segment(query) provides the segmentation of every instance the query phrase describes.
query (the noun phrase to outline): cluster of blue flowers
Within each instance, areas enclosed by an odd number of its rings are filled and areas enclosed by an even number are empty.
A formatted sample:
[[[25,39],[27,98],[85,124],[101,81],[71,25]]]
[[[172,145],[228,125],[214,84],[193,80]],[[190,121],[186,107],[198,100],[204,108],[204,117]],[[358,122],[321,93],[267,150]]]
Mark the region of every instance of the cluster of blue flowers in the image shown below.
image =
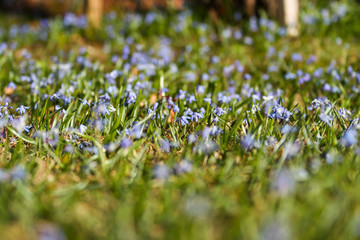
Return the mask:
[[[183,11],[168,23],[169,29],[159,32],[153,43],[145,41],[136,32],[145,32],[168,17],[164,14],[152,12],[145,15],[127,13],[121,22],[114,12],[105,18],[105,33],[107,37],[102,50],[108,55],[104,65],[96,61],[90,47],[81,47],[67,52],[61,51],[46,64],[42,64],[39,60],[15,41],[0,43],[0,60],[7,69],[16,61],[15,76],[10,75],[3,86],[5,94],[0,100],[1,138],[7,138],[7,128],[15,130],[14,143],[25,136],[28,142],[38,139],[54,149],[64,144],[63,152],[72,153],[74,149],[94,155],[101,154],[102,149],[86,136],[101,136],[106,154],[128,149],[142,139],[148,139],[165,153],[188,146],[197,154],[208,155],[220,149],[221,141],[227,137],[231,143],[240,146],[245,153],[255,149],[269,147],[284,147],[283,159],[294,158],[306,144],[319,144],[312,141],[304,143],[295,137],[298,132],[297,123],[303,121],[311,125],[325,124],[329,129],[337,129],[339,124],[351,124],[351,128],[344,128],[338,135],[339,144],[344,147],[355,147],[358,142],[358,124],[352,113],[357,109],[349,110],[334,102],[340,94],[347,94],[351,100],[360,92],[360,74],[355,66],[348,66],[345,70],[333,60],[327,65],[318,64],[318,56],[273,45],[274,39],[281,38],[286,39],[286,30],[267,18],[251,18],[248,23],[235,14],[234,20],[238,24],[225,26],[219,34],[206,23],[193,21],[191,11]],[[214,54],[218,42],[224,42],[224,53],[228,43],[235,44],[246,50],[257,47],[254,41],[258,40],[263,42],[262,66],[255,68],[247,59]],[[19,35],[41,33],[45,42],[54,32],[48,22],[43,22],[38,28],[12,26],[7,33],[11,39]],[[69,34],[87,26],[86,18],[67,13],[60,26]],[[346,13],[345,7],[331,14],[325,10],[321,13],[322,20],[330,23],[339,21]],[[277,126],[277,132],[269,132],[265,135],[258,134],[256,126],[261,118]],[[191,162],[182,162],[174,168],[177,174],[191,171]],[[155,178],[167,178],[171,171],[159,165],[155,170]],[[196,36],[191,41],[179,42],[177,36]],[[310,15],[303,15],[305,25],[316,20]],[[336,39],[339,48],[346,50],[349,46]],[[316,141],[320,141],[324,133],[317,131]],[[285,145],[281,140],[284,135],[291,139]],[[297,94],[297,99],[290,98]]]

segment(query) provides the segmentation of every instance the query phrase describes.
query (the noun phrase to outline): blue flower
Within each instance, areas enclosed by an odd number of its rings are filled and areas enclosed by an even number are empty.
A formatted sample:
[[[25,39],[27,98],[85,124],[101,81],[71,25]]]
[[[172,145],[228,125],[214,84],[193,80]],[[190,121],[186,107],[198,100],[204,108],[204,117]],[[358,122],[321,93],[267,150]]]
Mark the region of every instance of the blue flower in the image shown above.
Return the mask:
[[[189,161],[185,160],[180,161],[182,162],[177,163],[175,167],[174,168],[176,174],[178,175],[182,175],[186,173],[188,173],[192,171],[192,165]]]
[[[213,112],[214,114],[218,116],[222,116],[222,115],[226,114],[226,111],[223,109],[219,107],[216,107],[214,111]]]
[[[165,180],[169,178],[171,174],[171,171],[169,167],[165,165],[155,165],[153,169],[153,177],[156,179],[160,179]]]
[[[31,107],[27,107],[23,105],[22,105],[16,109],[16,112],[18,112],[22,115],[26,113],[26,109],[29,109]]]
[[[196,102],[196,99],[194,95],[192,94],[188,96],[186,100],[188,102],[191,104],[191,103]]]
[[[350,129],[348,130],[347,130],[341,139],[340,142],[344,147],[349,147],[353,146],[358,143],[358,138],[357,131],[354,129]]]
[[[255,145],[256,140],[255,139],[254,135],[248,134],[249,135],[245,135],[241,141],[241,143],[242,147],[246,150],[248,150],[254,147]]]
[[[129,90],[126,102],[126,104],[131,105],[129,104],[135,103],[137,99],[137,95],[134,93],[136,92],[130,91]]]
[[[179,92],[177,96],[179,99],[185,99],[187,91],[179,90]]]
[[[55,101],[60,99],[60,97],[56,94],[54,93],[50,98],[51,101]]]
[[[81,124],[79,127],[79,130],[82,135],[87,129],[87,127],[86,126]]]
[[[204,117],[203,113],[201,113],[193,112],[192,117],[191,115],[191,120],[197,122]]]
[[[181,125],[184,126],[190,123],[189,122],[190,117],[188,116],[184,116],[186,115],[182,116],[179,118],[177,118],[177,121],[180,121]]]
[[[208,103],[211,104],[212,100],[213,99],[206,97],[208,98],[204,98],[203,100]]]
[[[286,80],[293,80],[297,78],[297,75],[293,73],[290,72],[286,74],[285,77]]]
[[[84,99],[83,101],[80,97],[79,99],[81,102],[81,104],[86,105],[90,107],[90,103],[86,100]]]
[[[105,93],[104,95],[99,96],[99,99],[103,102],[108,102],[112,99],[111,98],[108,94],[109,93]]]
[[[10,82],[7,87],[8,88],[12,88],[14,91],[16,88],[16,84],[12,82]]]
[[[199,94],[201,94],[205,93],[205,87],[201,85],[198,85],[196,88],[196,92]]]
[[[330,126],[331,126],[331,122],[333,121],[334,117],[332,115],[320,114],[319,116],[321,120]]]
[[[130,148],[128,147],[132,146],[132,141],[128,138],[123,138],[120,143],[120,147],[123,148]]]

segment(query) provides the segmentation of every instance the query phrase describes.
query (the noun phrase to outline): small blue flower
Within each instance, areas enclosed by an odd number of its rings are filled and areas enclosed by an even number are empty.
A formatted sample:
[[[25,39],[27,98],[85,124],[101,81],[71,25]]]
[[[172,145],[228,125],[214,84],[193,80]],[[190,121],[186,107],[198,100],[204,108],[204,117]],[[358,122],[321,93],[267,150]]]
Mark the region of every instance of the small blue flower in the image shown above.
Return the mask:
[[[26,113],[26,109],[29,109],[31,107],[27,107],[23,105],[22,105],[16,109],[16,112],[19,112],[21,116],[22,115]]]
[[[196,88],[196,92],[199,94],[204,94],[205,92],[205,87],[201,85],[198,85]]]
[[[204,117],[203,113],[201,113],[193,112],[192,117],[191,115],[191,120],[197,122]]]
[[[131,104],[136,102],[137,98],[137,96],[135,92],[131,91],[129,91],[128,94],[126,102],[126,104],[130,105]]]
[[[12,88],[14,91],[16,88],[16,84],[12,82],[10,82],[7,87],[8,88]]]
[[[248,134],[249,135],[245,135],[241,141],[241,143],[242,147],[246,150],[248,150],[254,147],[256,141],[254,135]]]
[[[331,126],[331,122],[333,121],[334,117],[332,115],[320,114],[319,116],[321,120],[330,126]]]
[[[286,74],[285,77],[286,80],[293,80],[297,78],[297,75],[293,73],[290,72]]]
[[[340,142],[344,147],[351,147],[358,143],[358,138],[357,131],[354,129],[350,129],[348,130],[347,130],[341,139]]]
[[[179,93],[177,97],[180,99],[185,99],[186,95],[187,92],[182,90],[179,90]]]
[[[178,113],[180,110],[178,106],[176,105],[173,106],[173,111],[176,113]]]
[[[123,148],[128,148],[133,145],[132,144],[133,142],[128,138],[123,138],[120,143],[120,147]]]
[[[325,85],[324,83],[323,90],[328,92],[332,90],[330,89],[332,89],[330,84],[326,83]]]
[[[188,102],[191,104],[191,103],[196,102],[196,99],[194,95],[192,94],[188,96],[186,100]]]
[[[222,115],[226,114],[226,111],[223,109],[219,107],[216,107],[214,111],[213,112],[214,114],[218,116],[222,116]]]
[[[185,160],[180,161],[182,162],[177,163],[175,167],[174,168],[176,174],[178,175],[182,175],[186,173],[188,173],[192,171],[192,165],[189,161]]]
[[[181,125],[184,126],[190,123],[189,122],[190,117],[188,116],[184,116],[186,115],[182,116],[179,118],[177,118],[177,121],[180,121]]]
[[[60,99],[60,97],[56,94],[54,93],[50,98],[51,101],[56,101]]]
[[[103,102],[108,102],[112,99],[111,98],[108,93],[104,93],[106,94],[99,96],[99,99]]]
[[[79,126],[79,130],[81,134],[85,133],[85,132],[87,129],[88,128],[84,125],[82,124]]]
[[[212,100],[211,98],[204,98],[203,100],[208,103],[211,104]]]
[[[80,98],[79,99],[82,105],[86,105],[90,107],[90,103],[86,100],[84,98],[84,100]]]
[[[168,179],[171,175],[171,171],[169,167],[165,165],[161,165],[157,164],[159,165],[154,166],[153,171],[153,177],[156,179],[160,179],[164,180]]]

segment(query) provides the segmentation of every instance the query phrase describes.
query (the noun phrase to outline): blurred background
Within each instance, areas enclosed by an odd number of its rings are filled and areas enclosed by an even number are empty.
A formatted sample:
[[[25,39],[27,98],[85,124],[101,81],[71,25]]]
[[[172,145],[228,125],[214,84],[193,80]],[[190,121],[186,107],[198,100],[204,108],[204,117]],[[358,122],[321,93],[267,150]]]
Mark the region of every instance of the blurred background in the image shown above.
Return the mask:
[[[269,10],[275,5],[281,4],[282,0],[74,0],[0,0],[0,6],[3,11],[10,11],[22,14],[26,14],[34,16],[52,16],[66,13],[67,12],[74,12],[79,14],[86,13],[91,5],[97,6],[96,10],[107,12],[116,10],[119,11],[142,11],[151,10],[157,8],[171,10],[180,10],[186,7],[195,8],[201,12],[208,10],[215,10],[216,12],[224,17],[233,10],[241,11],[249,15],[255,14],[255,9],[262,9]]]

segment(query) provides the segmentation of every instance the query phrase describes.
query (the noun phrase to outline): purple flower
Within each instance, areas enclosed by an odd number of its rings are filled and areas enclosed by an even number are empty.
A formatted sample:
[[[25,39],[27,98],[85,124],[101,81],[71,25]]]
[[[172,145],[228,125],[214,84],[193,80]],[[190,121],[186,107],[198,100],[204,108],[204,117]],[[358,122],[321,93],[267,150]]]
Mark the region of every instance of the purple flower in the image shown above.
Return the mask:
[[[285,145],[283,154],[284,158],[288,160],[289,159],[293,158],[293,157],[297,156],[300,150],[301,146],[300,144],[295,142],[295,143],[290,142]]]
[[[208,103],[211,104],[212,100],[213,99],[206,97],[208,98],[204,98],[203,100]]]
[[[291,57],[292,61],[297,62],[301,62],[302,60],[302,55],[298,53],[293,53]]]
[[[338,111],[339,115],[346,119],[348,119],[348,118],[351,114],[352,113],[348,110],[344,108],[340,108]]]
[[[319,116],[321,120],[330,126],[331,126],[331,122],[333,121],[334,117],[332,115],[320,114]]]
[[[247,36],[244,38],[244,43],[247,45],[252,45],[253,43],[253,39],[251,37]]]
[[[196,90],[198,94],[202,94],[205,93],[205,87],[201,85],[198,85],[196,88]]]
[[[55,111],[58,111],[62,108],[58,105],[55,106]]]
[[[188,137],[188,142],[191,144],[196,142],[197,140],[197,136],[194,134],[190,134]]]
[[[42,223],[37,226],[38,236],[37,240],[66,240],[65,234],[56,226],[49,223]]]
[[[314,55],[309,55],[311,56],[307,59],[306,63],[307,61],[307,64],[312,64],[316,62],[317,61],[317,57]]]
[[[177,121],[180,121],[181,125],[184,126],[190,123],[189,122],[190,117],[188,116],[182,116],[179,118],[177,118]]]
[[[278,104],[276,104],[272,109],[272,113],[268,116],[273,119],[277,119],[282,120],[289,121],[290,118],[293,114],[285,108]]]
[[[60,99],[60,97],[56,94],[54,93],[50,98],[51,101],[56,101]]]
[[[8,88],[12,88],[14,91],[16,88],[16,84],[12,82],[10,82],[7,87]]]
[[[120,147],[123,148],[128,148],[133,145],[132,144],[133,142],[128,138],[123,138],[120,143]]]
[[[210,140],[200,141],[194,148],[194,151],[199,153],[207,155],[212,153],[217,150],[219,146],[214,142]]]
[[[282,170],[276,174],[271,184],[272,189],[277,192],[280,196],[286,196],[293,192],[296,184],[296,182],[292,173],[288,170]]]
[[[192,94],[188,96],[186,100],[191,104],[191,103],[196,102],[196,99],[194,95]]]
[[[293,73],[290,72],[286,74],[285,77],[286,80],[293,80],[297,78],[297,75]]]
[[[0,170],[0,183],[3,182],[7,182],[10,178],[10,174],[7,172],[1,169]]]
[[[321,77],[324,71],[322,68],[319,68],[315,70],[313,74],[314,77],[319,78]]]
[[[358,143],[358,138],[357,131],[354,129],[350,129],[348,130],[347,130],[341,139],[340,142],[344,147],[349,147],[353,146]]]
[[[325,85],[324,83],[323,90],[329,92],[327,91],[331,91],[331,89],[332,89],[330,84],[326,83]]]
[[[136,124],[131,130],[129,133],[131,137],[132,135],[135,139],[139,139],[145,136],[144,132],[143,134],[143,129],[142,125],[138,124]]]
[[[173,106],[173,111],[176,113],[178,113],[180,110],[178,106],[176,105]]]
[[[22,116],[13,120],[12,123],[11,122],[13,128],[18,132],[22,132],[26,126],[26,115],[24,116]]]
[[[154,166],[153,171],[153,177],[156,179],[160,179],[165,180],[169,178],[171,174],[171,171],[169,167],[165,165],[161,165],[157,164],[159,165]]]
[[[103,102],[108,102],[112,99],[111,98],[108,94],[109,93],[105,93],[104,95],[99,96],[99,99]]]
[[[18,112],[22,115],[26,113],[26,109],[29,109],[31,107],[27,107],[22,105],[16,109],[16,112]]]
[[[202,80],[207,81],[211,78],[210,77],[207,73],[203,73],[202,76]]]
[[[188,108],[184,111],[183,115],[193,116],[191,115],[193,115],[193,111],[189,108]]]
[[[90,103],[86,100],[84,99],[83,101],[80,97],[79,99],[81,103],[81,104],[86,105],[90,107]]]
[[[185,99],[187,91],[179,90],[179,92],[177,96],[179,99]]]
[[[174,168],[176,174],[178,175],[182,175],[186,173],[188,173],[192,171],[192,165],[189,161],[185,160],[180,161],[182,162],[177,163],[175,167]]]
[[[81,124],[79,127],[79,130],[82,135],[87,129],[87,127],[86,126]]]
[[[197,122],[204,117],[203,113],[201,113],[193,112],[192,117],[191,115],[191,120]]]
[[[242,37],[242,32],[240,30],[236,30],[234,33],[234,37],[236,40],[240,40]]]
[[[309,82],[311,79],[311,75],[307,73],[305,74],[299,78],[298,84],[299,83],[300,84],[304,84],[305,82]]]
[[[136,102],[137,96],[135,92],[131,91],[129,91],[128,94],[126,102],[126,104],[130,105],[131,104]]]
[[[250,74],[246,73],[244,75],[244,80],[251,80],[252,78],[252,76]]]
[[[244,149],[247,150],[248,150],[254,147],[256,142],[254,135],[253,135],[247,134],[249,135],[244,136],[242,140],[241,139],[241,144]]]
[[[216,107],[214,111],[213,112],[214,114],[218,116],[222,116],[222,115],[226,114],[226,111],[219,107]]]
[[[95,106],[94,107],[94,111],[97,116],[103,115],[101,116],[110,115],[110,113],[105,104],[100,104]]]

